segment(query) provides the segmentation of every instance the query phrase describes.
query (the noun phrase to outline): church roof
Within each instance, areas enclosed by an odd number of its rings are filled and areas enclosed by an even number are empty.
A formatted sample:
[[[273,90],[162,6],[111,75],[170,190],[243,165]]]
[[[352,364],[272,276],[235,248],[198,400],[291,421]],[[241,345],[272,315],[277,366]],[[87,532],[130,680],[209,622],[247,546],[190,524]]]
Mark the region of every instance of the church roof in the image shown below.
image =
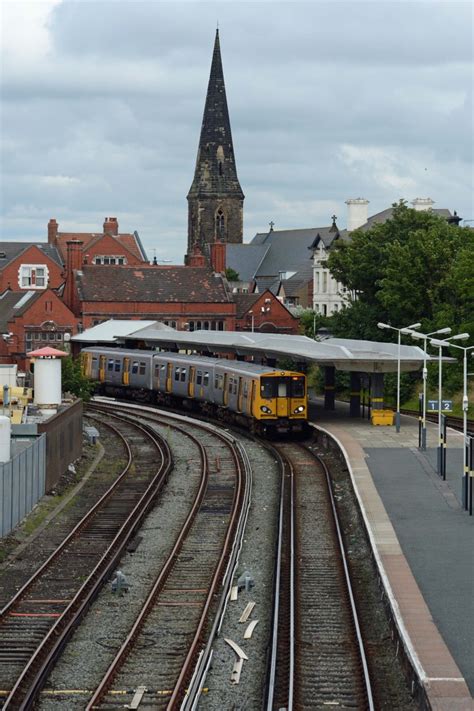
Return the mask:
[[[269,248],[267,245],[243,244],[235,244],[229,243],[226,247],[226,260],[227,266],[235,270],[239,275],[239,280],[245,282],[249,282],[253,280],[255,275]]]
[[[206,98],[193,183],[189,192],[188,197],[207,195],[231,194],[244,197],[237,175],[235,163],[231,129],[225,87],[220,48],[219,33],[217,29],[215,40],[210,74]]]

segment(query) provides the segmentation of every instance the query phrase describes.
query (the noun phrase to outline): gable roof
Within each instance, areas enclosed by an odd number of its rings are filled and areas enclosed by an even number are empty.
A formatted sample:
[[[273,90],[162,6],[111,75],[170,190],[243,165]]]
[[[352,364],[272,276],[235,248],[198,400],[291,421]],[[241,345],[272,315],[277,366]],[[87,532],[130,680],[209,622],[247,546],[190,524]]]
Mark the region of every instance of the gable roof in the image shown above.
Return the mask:
[[[250,310],[251,310],[255,303],[261,298],[261,294],[243,294],[237,293],[233,294],[233,298],[236,305],[236,318],[242,318]]]
[[[183,266],[159,267],[147,265],[139,266],[111,266],[99,270],[94,266],[85,266],[79,271],[74,272],[80,299],[84,301],[119,302],[155,302],[160,303],[169,302],[216,303],[233,302],[222,275],[216,274],[207,267],[189,267]]]
[[[230,243],[226,245],[226,262],[227,266],[235,270],[239,275],[239,281],[248,282],[252,281],[270,246],[250,243],[251,244],[234,244]]]
[[[313,243],[318,234],[329,232],[330,227],[320,228],[277,230],[273,230],[267,233],[258,233],[251,242],[252,245],[266,245],[268,249],[261,263],[258,268],[255,277],[261,277],[278,276],[279,272],[297,272],[312,256],[307,250]]]
[[[0,333],[5,333],[9,332],[8,323],[15,317],[21,315],[45,291],[36,291],[16,292],[6,289],[0,296]]]
[[[113,235],[108,232],[87,233],[71,232],[58,232],[56,238],[58,247],[65,260],[67,253],[67,242],[70,240],[78,240],[83,242],[82,252],[85,252],[97,241],[105,236],[108,236],[116,240],[119,248],[123,248],[127,250],[137,258],[148,263],[148,259],[138,234],[136,231],[133,233],[122,233],[117,235]]]
[[[4,253],[5,257],[0,257],[0,271],[28,249],[32,247],[36,247],[44,253],[45,257],[50,259],[57,263],[61,267],[64,265],[58,249],[54,246],[47,243],[35,242],[7,242],[1,241],[0,253]]]

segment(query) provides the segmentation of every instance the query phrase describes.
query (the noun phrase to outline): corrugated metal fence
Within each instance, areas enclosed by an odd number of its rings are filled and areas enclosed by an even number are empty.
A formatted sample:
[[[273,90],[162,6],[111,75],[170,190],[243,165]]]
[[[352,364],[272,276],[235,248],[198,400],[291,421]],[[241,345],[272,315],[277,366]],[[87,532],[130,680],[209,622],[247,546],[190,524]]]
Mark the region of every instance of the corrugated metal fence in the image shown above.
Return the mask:
[[[46,447],[46,435],[42,434],[32,444],[16,455],[8,462],[0,463],[0,536],[5,536],[30,512],[40,497],[44,495],[45,491]]]

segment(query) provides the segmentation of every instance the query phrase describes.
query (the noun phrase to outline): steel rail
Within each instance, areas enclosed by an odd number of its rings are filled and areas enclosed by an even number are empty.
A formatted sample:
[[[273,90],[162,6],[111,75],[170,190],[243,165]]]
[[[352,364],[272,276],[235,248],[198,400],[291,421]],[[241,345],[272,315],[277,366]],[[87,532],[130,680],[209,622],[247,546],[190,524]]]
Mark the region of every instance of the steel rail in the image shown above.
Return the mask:
[[[290,520],[290,549],[291,553],[290,564],[290,667],[288,678],[288,711],[292,710],[294,675],[294,616],[295,612],[294,599],[294,530],[293,497],[294,493],[293,482],[293,472],[290,462],[284,459],[280,452],[272,447],[271,452],[280,461],[281,473],[281,484],[276,558],[274,588],[273,623],[271,646],[271,656],[269,670],[268,693],[266,707],[268,711],[273,710],[276,679],[276,673],[278,658],[279,623],[280,607],[281,576],[282,562],[282,556],[284,541],[284,520],[286,496],[286,471],[289,470],[291,483],[290,490],[290,507],[291,511]]]
[[[172,456],[167,443],[157,437],[156,433],[143,426],[135,425],[146,432],[156,445],[160,440],[162,460],[155,475],[87,579],[43,639],[16,682],[5,702],[3,709],[9,708],[21,711],[27,711],[32,708],[34,701],[67,640],[98,593],[104,581],[111,573],[131,537],[148,512],[156,495],[161,488],[172,465]],[[27,683],[26,691],[21,688]],[[33,679],[27,679],[32,673]],[[39,659],[43,653],[44,660]],[[47,649],[48,644],[52,645]]]
[[[314,457],[322,466],[326,479],[337,535],[343,566],[346,583],[358,645],[360,658],[362,664],[364,675],[364,681],[367,694],[368,707],[369,711],[374,711],[375,708],[373,698],[372,689],[365,650],[363,642],[351,580],[347,557],[337,510],[332,488],[331,480],[328,468],[322,458],[312,453]]]

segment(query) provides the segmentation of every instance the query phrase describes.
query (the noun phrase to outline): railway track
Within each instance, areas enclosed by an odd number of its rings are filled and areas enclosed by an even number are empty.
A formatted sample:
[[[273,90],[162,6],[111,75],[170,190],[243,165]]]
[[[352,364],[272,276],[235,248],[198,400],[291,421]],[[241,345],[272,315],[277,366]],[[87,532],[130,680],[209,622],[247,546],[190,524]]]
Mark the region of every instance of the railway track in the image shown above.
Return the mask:
[[[74,528],[64,540],[4,607],[0,612],[0,688],[11,690],[3,704],[3,709],[23,709],[30,708],[57,656],[106,579],[111,575],[122,552],[152,505],[154,498],[162,486],[171,465],[171,456],[167,444],[148,428],[131,422],[116,419],[114,425],[107,423],[124,442],[128,455],[126,466],[115,482]]]
[[[305,447],[297,444],[280,444],[274,446],[281,459],[283,469],[280,523],[272,645],[266,711],[281,709],[322,709],[332,705],[343,708],[374,709],[366,659],[349,578],[349,574],[328,472],[325,464]]]
[[[446,421],[447,427],[463,432],[463,419],[464,418],[450,415],[446,415]],[[426,419],[431,422],[438,423],[438,413],[426,412]],[[467,420],[467,434],[474,437],[474,420]],[[404,409],[400,409],[401,414],[409,415],[415,417],[419,417],[419,412],[414,410]]]
[[[87,709],[115,707],[114,688],[141,690],[140,708],[176,708],[182,703],[186,688],[191,684],[192,689],[188,695],[188,704],[201,693],[201,678],[205,673],[211,652],[212,628],[217,626],[218,611],[223,609],[231,578],[232,560],[235,556],[235,543],[243,533],[243,521],[248,505],[250,465],[244,461],[232,437],[217,434],[216,429],[190,422],[186,417],[179,418],[158,416],[149,408],[146,414],[142,409],[138,415],[149,423],[169,421],[187,437],[192,439],[201,452],[202,478],[193,506],[164,565],[158,573],[144,604],[130,631],[88,703]],[[161,643],[150,646],[146,640],[156,639],[158,630]],[[109,411],[110,406],[103,405],[101,409]]]

